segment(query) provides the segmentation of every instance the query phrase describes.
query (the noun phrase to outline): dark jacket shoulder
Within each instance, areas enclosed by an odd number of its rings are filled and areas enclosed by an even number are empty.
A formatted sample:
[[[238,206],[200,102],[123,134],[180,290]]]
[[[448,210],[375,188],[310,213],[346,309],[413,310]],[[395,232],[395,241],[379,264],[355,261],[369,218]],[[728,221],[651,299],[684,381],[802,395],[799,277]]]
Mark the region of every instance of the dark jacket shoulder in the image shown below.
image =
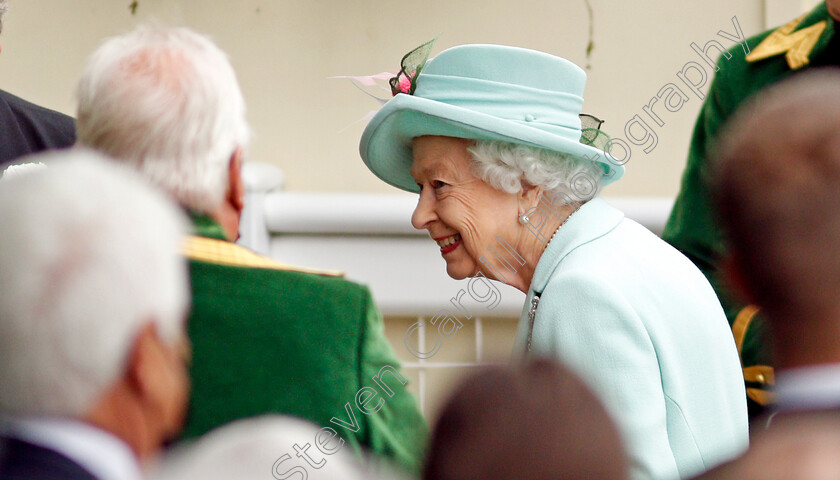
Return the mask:
[[[76,138],[75,122],[72,117],[50,109],[39,106],[0,89],[0,164],[4,164],[26,155],[49,149],[65,148],[73,145]]]
[[[55,451],[17,439],[0,436],[0,479],[9,480],[97,480],[95,476],[70,459]]]

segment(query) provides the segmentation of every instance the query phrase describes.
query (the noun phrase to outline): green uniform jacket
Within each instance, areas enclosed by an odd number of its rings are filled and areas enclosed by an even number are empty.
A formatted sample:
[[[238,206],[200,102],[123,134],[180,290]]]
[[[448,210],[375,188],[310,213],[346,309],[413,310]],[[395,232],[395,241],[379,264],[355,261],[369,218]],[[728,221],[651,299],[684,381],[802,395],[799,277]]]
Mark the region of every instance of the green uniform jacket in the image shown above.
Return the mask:
[[[778,29],[764,32],[746,40],[751,52],[746,57],[740,43],[729,50],[730,58],[723,54],[718,61],[719,68],[710,88],[695,126],[680,192],[663,233],[663,238],[688,256],[704,273],[717,292],[733,330],[741,355],[751,414],[755,414],[772,401],[773,365],[767,333],[756,308],[735,300],[724,284],[717,268],[719,259],[726,253],[721,232],[716,223],[710,202],[708,180],[709,156],[713,154],[714,142],[729,118],[743,101],[766,87],[811,67],[840,64],[840,46],[835,38],[835,23],[828,13],[825,4],[821,3],[814,10]],[[728,129],[736,129],[738,125],[729,125]]]
[[[357,453],[364,448],[387,457],[411,472],[418,471],[425,449],[427,428],[414,396],[405,389],[396,356],[384,336],[382,319],[367,288],[334,275],[322,275],[295,271],[227,241],[220,226],[209,218],[195,215],[196,237],[191,237],[186,246],[192,286],[192,308],[188,328],[193,350],[191,371],[192,393],[184,439],[200,436],[215,427],[240,418],[269,413],[293,415],[336,430]],[[321,458],[329,459],[315,448],[314,438],[301,438],[298,445],[313,444],[308,452],[317,464]],[[293,456],[287,465],[308,467],[289,444],[288,451],[278,452],[278,458],[287,453]],[[335,439],[327,448],[335,448]]]

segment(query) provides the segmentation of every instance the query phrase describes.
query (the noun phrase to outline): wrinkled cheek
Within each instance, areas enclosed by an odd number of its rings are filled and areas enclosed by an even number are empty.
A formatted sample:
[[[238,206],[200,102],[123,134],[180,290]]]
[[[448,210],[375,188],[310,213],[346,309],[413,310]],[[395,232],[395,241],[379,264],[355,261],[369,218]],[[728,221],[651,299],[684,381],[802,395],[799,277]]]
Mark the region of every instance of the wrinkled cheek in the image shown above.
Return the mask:
[[[463,264],[464,269],[468,270],[467,274],[469,275],[473,274],[478,267],[479,263],[478,258],[481,255],[476,255],[475,244],[471,242],[469,243],[465,242],[462,244],[463,250]]]

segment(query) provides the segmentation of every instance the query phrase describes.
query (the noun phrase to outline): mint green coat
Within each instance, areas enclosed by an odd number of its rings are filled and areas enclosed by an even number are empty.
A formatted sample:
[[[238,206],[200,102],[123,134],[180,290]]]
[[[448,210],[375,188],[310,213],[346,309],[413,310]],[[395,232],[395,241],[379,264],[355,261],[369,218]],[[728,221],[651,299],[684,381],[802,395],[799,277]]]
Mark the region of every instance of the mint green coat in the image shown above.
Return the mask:
[[[684,255],[598,197],[583,205],[558,231],[538,262],[517,331],[516,350],[525,354],[529,327],[528,311],[535,293],[541,294],[534,322],[531,355],[555,357],[571,367],[593,388],[619,427],[628,450],[634,479],[670,479],[694,475],[742,452],[749,444],[745,392],[735,345],[719,301],[705,277]]]

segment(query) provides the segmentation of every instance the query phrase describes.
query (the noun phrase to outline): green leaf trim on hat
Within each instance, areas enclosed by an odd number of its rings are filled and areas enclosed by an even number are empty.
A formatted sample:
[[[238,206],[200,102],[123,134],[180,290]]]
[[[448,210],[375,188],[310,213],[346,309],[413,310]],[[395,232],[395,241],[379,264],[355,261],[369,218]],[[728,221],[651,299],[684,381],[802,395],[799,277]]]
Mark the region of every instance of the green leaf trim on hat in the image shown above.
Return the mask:
[[[417,77],[429,58],[432,48],[437,39],[437,37],[406,53],[401,62],[401,68],[397,75],[389,80],[393,96],[402,93],[412,95],[416,88],[416,81]]]

